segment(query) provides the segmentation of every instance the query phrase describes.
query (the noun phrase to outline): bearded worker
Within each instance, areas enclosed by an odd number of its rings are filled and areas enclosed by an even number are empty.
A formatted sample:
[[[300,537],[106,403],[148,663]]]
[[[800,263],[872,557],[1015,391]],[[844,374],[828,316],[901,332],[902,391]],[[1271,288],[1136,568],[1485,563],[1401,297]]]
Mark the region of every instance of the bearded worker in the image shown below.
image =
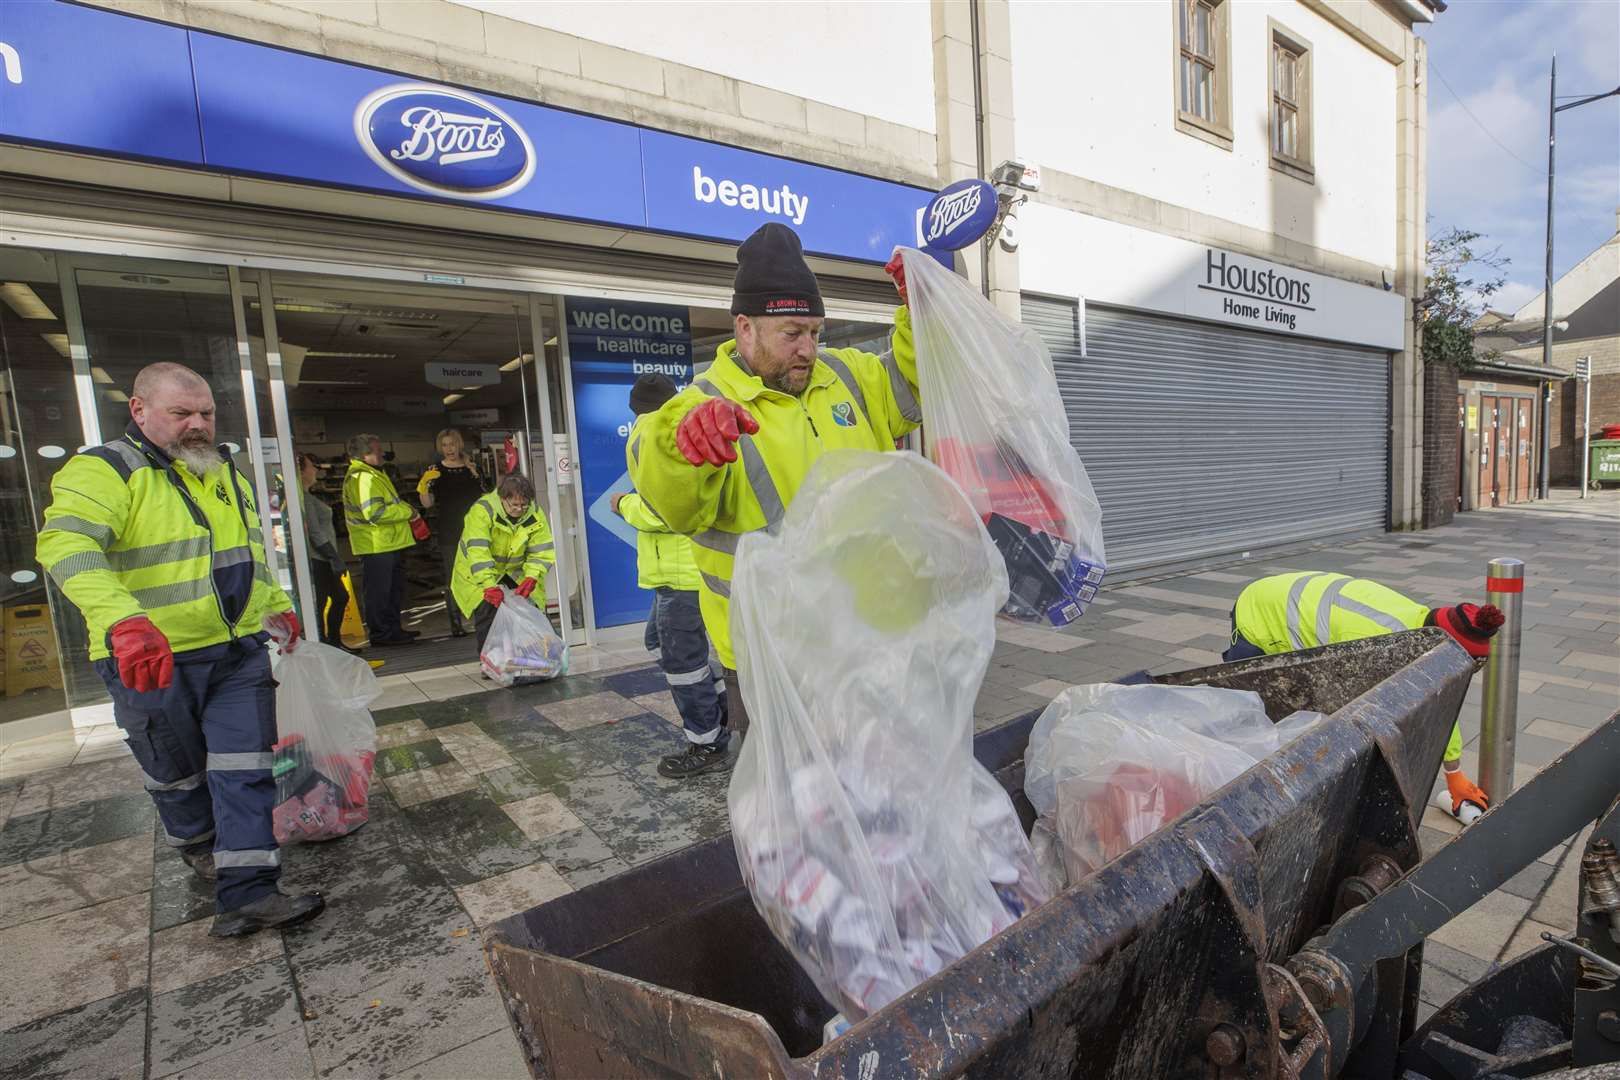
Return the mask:
[[[137,373],[129,402],[132,422],[118,439],[83,450],[55,474],[37,545],[37,559],[86,620],[90,658],[113,699],[114,718],[142,772],[168,841],[199,877],[213,884],[217,912],[209,933],[222,938],[305,922],[325,906],[319,893],[291,896],[279,892],[280,855],[271,824],[275,795],[272,746],[277,737],[275,688],[265,641],[274,637],[285,654],[296,649],[302,632],[292,604],[269,572],[257,510],[247,481],[215,441],[215,402],[208,382],[181,364],[156,362]]]
[[[896,441],[922,423],[909,309],[898,307],[889,350],[883,354],[819,347],[826,314],[816,279],[804,259],[798,236],[785,225],[769,222],[740,245],[732,305],[735,337],[719,345],[712,365],[684,391],[638,421],[626,448],[630,475],[643,502],[672,532],[690,536],[700,581],[699,596],[704,625],[725,670],[729,728],[741,735],[749,721],[738,684],[729,620],[733,561],[742,535],[778,524],[817,458],[834,449],[894,450]],[[906,298],[903,265],[898,256],[887,265],[904,305]],[[706,753],[726,754],[726,739],[718,739]]]

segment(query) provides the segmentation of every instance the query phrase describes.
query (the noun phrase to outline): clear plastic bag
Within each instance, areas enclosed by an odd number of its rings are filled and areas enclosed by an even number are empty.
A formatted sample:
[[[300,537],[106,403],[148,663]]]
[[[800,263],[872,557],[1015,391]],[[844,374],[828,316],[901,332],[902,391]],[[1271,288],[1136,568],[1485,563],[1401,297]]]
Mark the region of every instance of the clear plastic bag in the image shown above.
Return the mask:
[[[1077,619],[1095,596],[1106,567],[1099,502],[1072,442],[1049,351],[1037,333],[1004,316],[968,282],[923,253],[905,248],[903,255],[917,356],[918,379],[929,457],[963,487],[1009,569],[1010,597],[1004,615],[1061,626]]]
[[[304,640],[292,654],[282,653],[275,671],[278,741],[273,745],[273,773],[278,793],[271,821],[279,845],[332,839],[355,830],[369,820],[368,797],[376,746],[376,728],[368,706],[382,690],[367,661],[332,646]]]
[[[1003,562],[963,494],[939,469],[914,454],[842,450],[822,455],[801,487],[777,534],[750,533],[741,541],[733,577],[731,615],[741,688],[752,721],[728,790],[730,815],[742,873],[762,917],[838,1011],[857,1022],[991,937],[1047,896],[1008,794],[972,756],[973,706],[995,643],[995,615],[1008,596]]]
[[[568,666],[567,646],[557,634],[545,614],[530,600],[519,596],[511,589],[503,586],[504,600],[498,609],[480,657],[482,671],[503,688],[552,679],[566,673]]]
[[[1033,841],[1048,887],[1059,888],[1107,863],[1324,719],[1321,713],[1297,712],[1273,725],[1257,693],[1218,688],[1096,684],[1069,688],[1057,696],[1033,726],[1025,760],[1025,793],[1039,815]]]

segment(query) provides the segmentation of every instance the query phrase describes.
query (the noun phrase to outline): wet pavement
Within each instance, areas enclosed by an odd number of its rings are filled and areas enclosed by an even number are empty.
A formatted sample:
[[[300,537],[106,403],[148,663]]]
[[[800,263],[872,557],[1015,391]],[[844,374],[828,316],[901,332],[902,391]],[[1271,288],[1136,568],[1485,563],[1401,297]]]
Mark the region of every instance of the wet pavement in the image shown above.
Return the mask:
[[[542,686],[493,691],[463,667],[389,677],[377,713],[379,749],[370,823],[349,838],[285,850],[284,889],[325,891],[329,910],[309,926],[222,943],[207,937],[213,899],[159,836],[139,772],[114,733],[100,730],[9,745],[0,754],[0,1036],[0,1077],[499,1077],[527,1075],[479,952],[483,926],[726,829],[726,775],[671,782],[655,774],[658,757],[681,748],[678,719],[658,671],[624,648],[580,651],[582,672]],[[1511,553],[1529,561],[1519,743],[1520,776],[1528,776],[1620,704],[1620,567],[1614,556],[1620,497],[1466,514],[1454,526],[1419,534],[1379,536],[1111,588],[1070,634],[1006,626],[975,713],[980,728],[1044,705],[1061,687],[1145,668],[1160,672],[1212,663],[1227,631],[1226,613],[1243,581],[1284,568],[1339,569],[1374,577],[1431,602],[1476,598],[1486,557]],[[1425,1009],[1574,916],[1573,850],[1563,844],[1444,930],[1427,951]],[[1478,741],[1478,680],[1462,713],[1470,768]],[[1425,815],[1424,843],[1442,843],[1454,823],[1435,809]]]

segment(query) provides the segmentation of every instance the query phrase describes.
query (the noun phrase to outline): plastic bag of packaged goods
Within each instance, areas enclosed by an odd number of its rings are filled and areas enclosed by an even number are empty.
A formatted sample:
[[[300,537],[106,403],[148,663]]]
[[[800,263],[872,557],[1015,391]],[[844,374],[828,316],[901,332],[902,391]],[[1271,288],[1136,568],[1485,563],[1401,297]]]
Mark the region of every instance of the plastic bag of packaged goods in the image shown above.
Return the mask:
[[[551,679],[567,672],[568,656],[566,645],[557,634],[545,614],[530,600],[519,596],[509,588],[501,586],[505,597],[497,611],[480,657],[482,671],[503,688]]]
[[[1089,874],[1177,817],[1323,719],[1320,713],[1298,712],[1273,725],[1257,693],[1210,687],[1097,684],[1070,688],[1058,695],[1034,725],[1026,752],[1025,793],[1038,814],[1034,846],[1049,888]]]
[[[963,488],[1001,553],[1009,572],[1010,596],[1004,615],[1061,626],[1076,620],[1093,598],[1106,570],[1101,511],[1091,483],[1070,439],[1068,422],[1048,349],[1036,333],[1003,315],[968,282],[923,253],[908,248],[903,252],[928,455]]]
[[[740,544],[731,585],[731,630],[751,725],[730,782],[729,809],[741,870],[760,914],[837,1010],[856,1022],[979,945],[1047,897],[1008,794],[973,757],[973,706],[995,642],[995,615],[1008,596],[1001,556],[962,493],[939,469],[914,454],[842,450],[822,455],[801,487],[777,533],[749,533]]]
[[[273,748],[273,772],[277,793],[271,821],[279,845],[325,840],[348,834],[369,820],[368,797],[376,746],[376,729],[369,707],[382,691],[368,662],[333,646],[306,640],[291,654],[282,653],[275,671],[278,739]]]

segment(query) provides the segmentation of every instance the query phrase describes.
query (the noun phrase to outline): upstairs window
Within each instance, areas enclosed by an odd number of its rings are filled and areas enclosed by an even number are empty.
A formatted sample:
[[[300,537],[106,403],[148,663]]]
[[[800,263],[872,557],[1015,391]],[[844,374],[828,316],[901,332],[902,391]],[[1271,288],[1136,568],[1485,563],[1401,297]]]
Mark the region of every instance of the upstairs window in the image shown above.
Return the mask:
[[[1231,0],[1174,0],[1176,18],[1177,68],[1177,128],[1230,150],[1231,145],[1229,83],[1228,15]]]
[[[1312,179],[1312,157],[1310,99],[1310,49],[1304,42],[1273,25],[1271,32],[1271,55],[1270,150],[1273,167],[1306,180]]]

